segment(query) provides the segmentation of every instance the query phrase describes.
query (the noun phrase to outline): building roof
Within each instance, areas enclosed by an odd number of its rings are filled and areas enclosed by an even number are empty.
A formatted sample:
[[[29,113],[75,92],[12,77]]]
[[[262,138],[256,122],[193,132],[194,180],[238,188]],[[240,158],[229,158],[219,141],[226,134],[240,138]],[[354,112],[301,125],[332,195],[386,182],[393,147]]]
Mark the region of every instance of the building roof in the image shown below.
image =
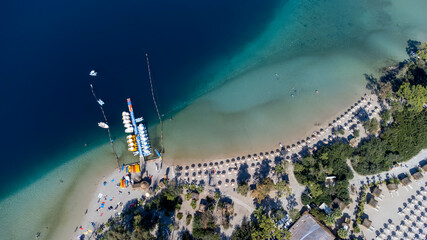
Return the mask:
[[[366,217],[363,221],[362,225],[367,228],[369,228],[371,225],[372,223],[373,222],[368,219]]]
[[[389,183],[388,185],[387,183],[387,187],[389,191],[397,190],[398,188],[398,186],[397,185],[393,183]]]
[[[406,186],[407,185],[411,183],[411,180],[407,177],[403,178],[401,181],[402,185]]]
[[[335,198],[332,203],[332,208],[338,208],[342,211],[346,207],[344,202],[338,198]]]
[[[423,176],[421,172],[416,172],[413,174],[412,175],[415,180],[419,180],[419,179],[423,178]]]
[[[316,220],[313,216],[306,212],[299,219],[289,230],[291,234],[291,240],[298,240],[302,239],[307,240],[332,240],[336,237],[322,224]]]
[[[427,164],[426,164],[422,166],[422,169],[425,171],[427,171]]]
[[[381,195],[382,191],[379,187],[375,187],[372,192],[372,193],[375,197],[379,197]]]
[[[375,208],[377,207],[378,201],[376,200],[372,197],[372,199],[371,197],[368,203],[368,205],[369,205]]]

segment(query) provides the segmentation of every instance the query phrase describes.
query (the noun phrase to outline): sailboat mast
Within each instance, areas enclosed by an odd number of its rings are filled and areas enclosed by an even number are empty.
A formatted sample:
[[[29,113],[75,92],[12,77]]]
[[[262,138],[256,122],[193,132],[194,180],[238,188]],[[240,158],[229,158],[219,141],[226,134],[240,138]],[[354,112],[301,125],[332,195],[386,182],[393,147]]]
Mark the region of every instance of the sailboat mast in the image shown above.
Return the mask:
[[[117,154],[114,147],[110,131],[109,126],[107,129],[109,137],[111,147],[116,159],[117,167],[120,168],[118,155]],[[104,118],[106,124],[108,125],[108,121],[105,113],[103,108],[101,104],[99,104],[100,108]],[[92,94],[97,102],[98,102],[98,99],[95,94],[94,89],[92,84],[90,84],[91,89],[92,93]]]
[[[156,109],[160,124],[161,138],[161,152],[164,152],[163,139],[163,126],[161,117],[159,111],[157,103],[155,99],[153,87],[151,74],[149,60],[147,52],[146,55],[146,59],[148,71],[149,78],[151,90],[152,98]]]

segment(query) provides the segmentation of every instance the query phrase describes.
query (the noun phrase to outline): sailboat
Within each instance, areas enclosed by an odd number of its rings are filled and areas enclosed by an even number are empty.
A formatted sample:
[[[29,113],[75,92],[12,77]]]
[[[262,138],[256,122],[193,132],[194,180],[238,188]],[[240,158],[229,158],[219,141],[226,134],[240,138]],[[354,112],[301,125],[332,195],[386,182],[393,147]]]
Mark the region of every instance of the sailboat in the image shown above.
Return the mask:
[[[95,77],[96,77],[98,73],[94,70],[91,70],[89,74],[90,76]]]

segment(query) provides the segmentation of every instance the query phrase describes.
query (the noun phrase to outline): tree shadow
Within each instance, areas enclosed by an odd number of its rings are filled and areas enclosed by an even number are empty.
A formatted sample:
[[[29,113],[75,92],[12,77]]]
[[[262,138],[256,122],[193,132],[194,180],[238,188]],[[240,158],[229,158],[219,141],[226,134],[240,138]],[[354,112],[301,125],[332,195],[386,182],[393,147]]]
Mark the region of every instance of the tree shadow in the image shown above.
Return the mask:
[[[248,171],[248,167],[247,163],[244,163],[240,165],[239,170],[237,176],[237,180],[238,184],[243,183],[245,183],[249,181],[251,177],[251,176]]]
[[[287,197],[286,198],[287,202],[286,209],[289,210],[290,210],[298,206],[298,203],[296,199],[295,194],[291,194]]]
[[[270,160],[266,159],[264,159],[261,164],[259,168],[254,174],[254,179],[259,180],[257,181],[261,183],[267,177],[270,172],[271,168],[270,164]]]
[[[281,200],[277,198],[272,198],[269,196],[266,197],[266,198],[261,201],[261,203],[258,203],[255,198],[254,201],[255,208],[262,207],[266,213],[269,213],[271,210],[276,209],[282,206],[283,204]]]

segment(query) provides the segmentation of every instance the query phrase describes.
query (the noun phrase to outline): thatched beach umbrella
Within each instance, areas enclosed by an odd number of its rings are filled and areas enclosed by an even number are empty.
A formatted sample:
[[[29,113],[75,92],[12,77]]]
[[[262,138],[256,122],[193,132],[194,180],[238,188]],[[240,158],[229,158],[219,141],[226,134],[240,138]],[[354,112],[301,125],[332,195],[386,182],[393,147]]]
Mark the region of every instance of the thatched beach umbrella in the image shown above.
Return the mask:
[[[223,161],[220,161],[219,166],[222,167],[224,163]]]
[[[216,167],[218,167],[218,162],[215,162],[214,165]]]
[[[236,159],[235,161],[235,158],[232,158],[231,161],[233,163],[235,163]]]

